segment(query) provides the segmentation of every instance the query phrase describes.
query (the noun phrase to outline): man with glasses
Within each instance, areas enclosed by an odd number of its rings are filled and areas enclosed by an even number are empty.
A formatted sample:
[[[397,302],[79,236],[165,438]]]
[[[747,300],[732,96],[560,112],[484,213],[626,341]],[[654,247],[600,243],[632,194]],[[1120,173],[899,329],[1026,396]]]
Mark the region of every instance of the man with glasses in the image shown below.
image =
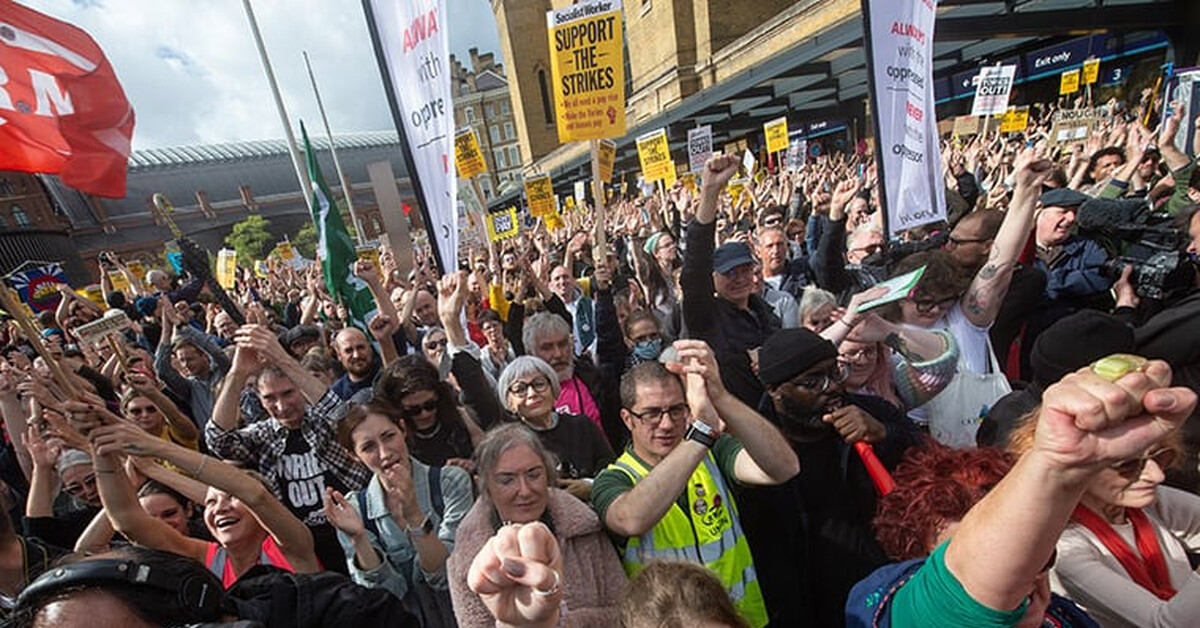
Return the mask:
[[[603,524],[618,539],[626,572],[633,577],[652,560],[690,561],[709,567],[727,588],[740,614],[753,628],[760,628],[769,621],[760,586],[731,488],[735,485],[766,485],[783,483],[799,472],[799,462],[777,429],[725,389],[712,351],[700,340],[680,340],[673,345],[681,362],[672,364],[672,371],[687,373],[687,394],[681,378],[656,361],[638,364],[621,378],[622,419],[632,433],[632,442],[614,463],[595,477],[591,500]]]
[[[781,330],[766,341],[759,352],[759,375],[768,391],[760,408],[779,429],[803,465],[803,472],[780,487],[749,488],[742,493],[743,519],[775,625],[843,626],[844,604],[852,585],[889,560],[875,540],[871,524],[878,492],[854,445],[859,442],[869,443],[888,469],[898,463],[906,449],[921,441],[921,433],[899,410],[881,398],[847,393],[843,388],[849,372],[839,362],[835,345],[806,328]]]

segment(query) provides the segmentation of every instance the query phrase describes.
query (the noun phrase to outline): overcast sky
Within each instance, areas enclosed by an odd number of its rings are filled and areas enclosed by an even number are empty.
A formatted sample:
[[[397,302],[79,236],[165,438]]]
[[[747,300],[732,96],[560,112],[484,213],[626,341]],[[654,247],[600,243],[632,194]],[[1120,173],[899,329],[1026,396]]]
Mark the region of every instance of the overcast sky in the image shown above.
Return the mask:
[[[18,0],[23,4],[84,29],[98,42],[112,64],[137,114],[133,145],[134,149],[284,137],[241,0]],[[253,0],[253,7],[291,122],[303,119],[311,134],[324,134],[301,52],[308,52],[333,133],[394,129],[359,0]],[[465,61],[472,46],[500,57],[498,33],[488,0],[448,0],[451,52]]]

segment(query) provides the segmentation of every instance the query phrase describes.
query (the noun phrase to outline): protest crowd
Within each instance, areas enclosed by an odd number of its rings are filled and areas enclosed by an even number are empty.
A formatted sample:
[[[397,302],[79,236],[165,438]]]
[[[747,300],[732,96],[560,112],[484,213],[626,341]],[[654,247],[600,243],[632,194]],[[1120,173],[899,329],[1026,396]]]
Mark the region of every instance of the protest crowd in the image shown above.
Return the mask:
[[[121,610],[126,626],[251,622],[243,625],[482,626],[1200,626],[1200,428],[1194,415],[1200,382],[1200,173],[1174,140],[1192,124],[1177,106],[1148,128],[1145,99],[1101,106],[1105,117],[1084,142],[1052,142],[1053,103],[1035,107],[1026,131],[942,138],[948,220],[888,237],[876,164],[867,145],[809,159],[796,169],[772,160],[746,173],[741,155],[716,155],[690,181],[614,194],[602,215],[585,206],[508,238],[461,249],[459,267],[440,274],[431,251],[416,247],[413,271],[404,273],[395,250],[353,265],[374,298],[374,315],[357,322],[314,265],[272,264],[263,277],[244,270],[222,307],[211,278],[156,269],[124,291],[104,284],[108,312],[64,287],[59,307],[24,326],[8,318],[0,339],[0,404],[6,436],[0,462],[0,602],[14,627]],[[79,329],[123,314],[129,324],[96,339]],[[97,261],[102,278],[127,266],[107,253]]]

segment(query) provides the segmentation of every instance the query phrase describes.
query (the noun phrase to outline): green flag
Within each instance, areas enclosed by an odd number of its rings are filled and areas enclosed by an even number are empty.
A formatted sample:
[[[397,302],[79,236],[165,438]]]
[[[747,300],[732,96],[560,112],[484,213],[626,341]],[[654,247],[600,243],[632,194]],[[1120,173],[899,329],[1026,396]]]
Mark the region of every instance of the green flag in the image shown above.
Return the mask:
[[[357,256],[354,244],[321,173],[314,150],[301,121],[301,128],[308,172],[311,181],[313,198],[312,206],[313,218],[318,234],[317,251],[321,258],[324,281],[329,292],[337,301],[346,307],[354,324],[365,330],[367,320],[377,312],[377,306],[365,282],[354,275],[353,269]]]

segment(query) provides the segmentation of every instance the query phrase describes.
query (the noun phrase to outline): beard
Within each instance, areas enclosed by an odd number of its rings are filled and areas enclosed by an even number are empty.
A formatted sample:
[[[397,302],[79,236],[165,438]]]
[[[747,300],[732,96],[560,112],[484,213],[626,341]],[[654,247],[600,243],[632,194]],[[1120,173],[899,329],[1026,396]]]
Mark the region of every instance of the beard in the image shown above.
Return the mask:
[[[799,403],[787,395],[781,395],[773,401],[781,427],[787,433],[796,433],[809,437],[822,437],[834,433],[835,429],[832,425],[824,422],[823,417],[826,412],[826,408]]]

